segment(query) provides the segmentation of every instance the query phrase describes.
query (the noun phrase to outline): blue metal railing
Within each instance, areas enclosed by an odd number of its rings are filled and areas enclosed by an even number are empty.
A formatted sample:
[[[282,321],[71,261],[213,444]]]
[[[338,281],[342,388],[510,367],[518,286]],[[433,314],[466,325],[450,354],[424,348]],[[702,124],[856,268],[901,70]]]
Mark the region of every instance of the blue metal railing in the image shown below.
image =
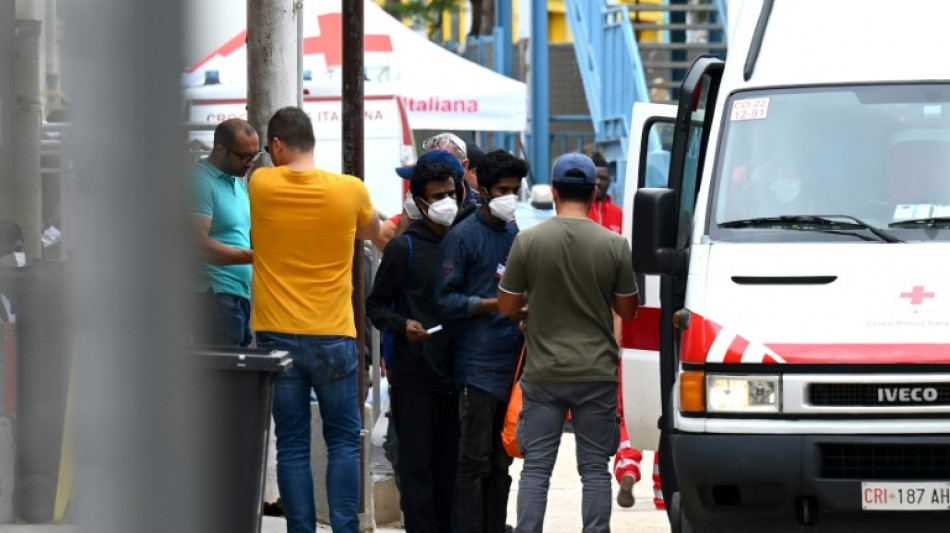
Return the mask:
[[[548,136],[549,140],[548,146],[551,157],[555,158],[565,153],[574,152],[589,153],[595,145],[594,135],[593,131],[576,129],[578,130],[569,130],[551,131]],[[587,115],[550,115],[549,122],[553,129],[559,125],[567,123],[579,125],[591,124],[591,117]],[[529,175],[529,185],[540,183],[549,183],[549,176],[537,174],[535,165],[531,164]],[[531,147],[533,140],[530,127],[525,135],[525,147]],[[533,161],[529,153],[529,162]]]
[[[625,6],[606,9],[602,20],[604,34],[603,49],[600,53],[602,63],[603,97],[603,115],[600,129],[596,126],[598,142],[613,142],[620,141],[622,153],[626,154],[630,127],[631,111],[634,102],[650,101],[645,74],[630,18],[629,9]]]
[[[593,40],[592,36],[602,34],[600,27],[600,12],[603,8],[603,1],[592,1],[585,7],[583,0],[566,0],[566,6],[568,19],[573,37],[573,43],[588,106],[596,131],[603,116],[601,105],[602,85],[601,78],[603,51]],[[597,12],[592,14],[591,6],[596,6]]]

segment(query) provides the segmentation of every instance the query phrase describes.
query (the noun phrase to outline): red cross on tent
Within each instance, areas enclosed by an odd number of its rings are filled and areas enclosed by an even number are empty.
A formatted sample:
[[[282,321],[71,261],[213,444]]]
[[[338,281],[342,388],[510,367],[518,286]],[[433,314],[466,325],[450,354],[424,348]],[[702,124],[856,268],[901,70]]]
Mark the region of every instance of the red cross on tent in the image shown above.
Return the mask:
[[[318,24],[321,32],[319,36],[305,37],[303,45],[305,55],[321,53],[325,56],[325,61],[328,68],[342,66],[342,13],[328,13],[317,17]],[[226,57],[245,45],[247,40],[247,31],[244,30],[190,68],[187,72],[192,73],[199,69],[216,56]],[[366,34],[364,38],[364,52],[393,52],[392,40],[389,35],[381,34]]]
[[[342,65],[342,13],[331,13],[317,17],[321,32],[320,36],[304,38],[304,55],[319,53],[324,54],[327,67],[331,68]],[[389,35],[364,34],[364,52],[393,52],[392,40]]]

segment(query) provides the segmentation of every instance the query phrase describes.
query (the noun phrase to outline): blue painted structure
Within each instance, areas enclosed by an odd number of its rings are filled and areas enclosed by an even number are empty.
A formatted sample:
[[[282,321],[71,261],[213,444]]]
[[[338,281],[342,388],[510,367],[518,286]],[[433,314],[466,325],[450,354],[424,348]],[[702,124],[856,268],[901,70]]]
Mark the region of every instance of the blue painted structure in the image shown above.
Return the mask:
[[[531,69],[529,89],[530,93],[530,131],[528,157],[531,168],[531,173],[535,183],[545,183],[549,181],[551,161],[550,162],[549,119],[550,100],[549,95],[549,65],[547,5],[547,0],[531,0],[531,45],[530,49]],[[544,36],[540,40],[537,36]]]
[[[622,197],[630,130],[631,109],[635,101],[650,101],[644,72],[628,8],[624,6],[607,7],[604,0],[565,0],[569,22],[574,36],[573,42],[595,133],[595,141],[608,161],[614,166],[613,173],[618,178],[612,188],[613,197]]]

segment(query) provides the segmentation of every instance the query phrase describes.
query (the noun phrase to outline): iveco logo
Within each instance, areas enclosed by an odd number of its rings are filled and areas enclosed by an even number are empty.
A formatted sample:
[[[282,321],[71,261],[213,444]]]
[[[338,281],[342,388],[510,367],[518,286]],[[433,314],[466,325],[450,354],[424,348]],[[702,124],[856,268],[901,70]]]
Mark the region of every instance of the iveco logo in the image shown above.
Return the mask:
[[[938,398],[938,391],[934,388],[930,387],[926,388],[908,388],[910,387],[894,388],[880,387],[878,390],[878,401],[881,403],[906,403],[915,402],[919,403],[928,402],[935,402]]]

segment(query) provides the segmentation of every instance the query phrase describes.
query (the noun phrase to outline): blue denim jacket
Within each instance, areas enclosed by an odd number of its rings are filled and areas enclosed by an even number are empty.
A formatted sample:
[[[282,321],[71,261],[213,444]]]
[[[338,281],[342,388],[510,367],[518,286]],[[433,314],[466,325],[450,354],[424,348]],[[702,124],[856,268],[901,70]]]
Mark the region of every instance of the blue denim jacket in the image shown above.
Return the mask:
[[[505,401],[509,398],[514,372],[524,339],[516,323],[499,313],[476,314],[482,299],[497,297],[498,286],[512,243],[518,231],[516,224],[493,225],[479,211],[454,226],[440,244],[439,251],[442,275],[436,288],[437,302],[442,312],[450,321],[456,356],[456,381],[458,385],[467,384],[481,388]]]

